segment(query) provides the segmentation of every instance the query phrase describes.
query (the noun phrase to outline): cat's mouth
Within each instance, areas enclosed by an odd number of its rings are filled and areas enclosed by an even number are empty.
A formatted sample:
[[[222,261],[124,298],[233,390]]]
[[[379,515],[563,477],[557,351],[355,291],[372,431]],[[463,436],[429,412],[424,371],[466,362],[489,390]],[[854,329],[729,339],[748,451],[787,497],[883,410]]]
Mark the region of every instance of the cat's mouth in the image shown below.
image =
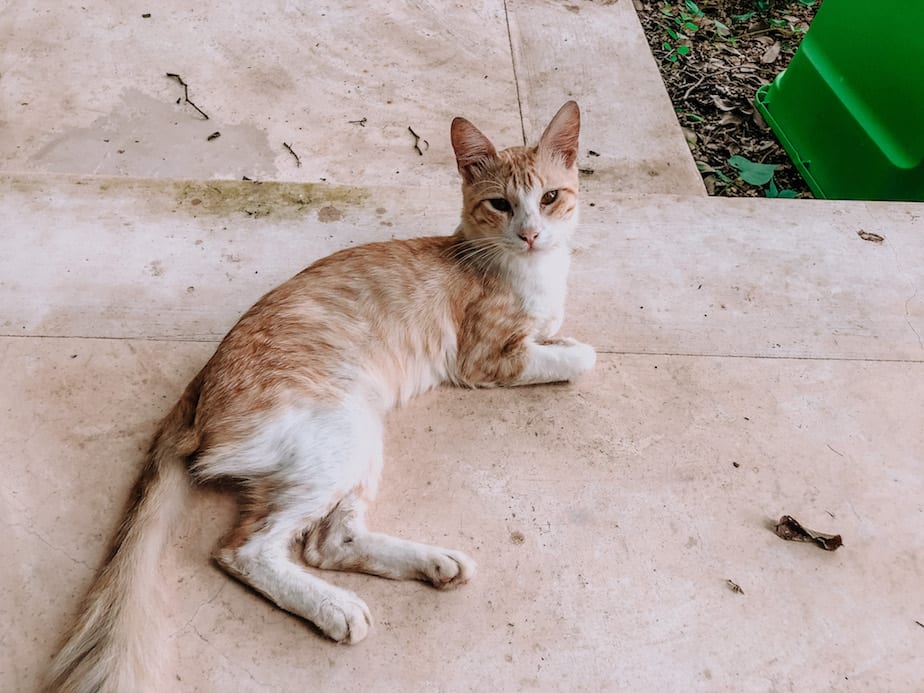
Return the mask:
[[[551,246],[545,243],[541,244],[535,241],[531,242],[523,241],[517,245],[519,245],[519,250],[522,254],[527,255],[542,253],[548,250]]]

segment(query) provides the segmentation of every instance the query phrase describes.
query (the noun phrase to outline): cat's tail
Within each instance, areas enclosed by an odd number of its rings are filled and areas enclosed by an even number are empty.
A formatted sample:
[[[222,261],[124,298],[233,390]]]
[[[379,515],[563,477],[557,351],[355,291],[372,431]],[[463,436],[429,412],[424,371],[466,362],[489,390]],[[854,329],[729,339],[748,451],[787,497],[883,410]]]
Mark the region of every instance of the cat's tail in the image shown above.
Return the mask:
[[[182,398],[162,422],[149,450],[144,470],[134,489],[128,510],[114,541],[108,558],[97,575],[76,622],[69,632],[66,642],[54,660],[46,681],[45,691],[57,693],[116,693],[163,690],[156,681],[161,641],[159,636],[160,576],[159,566],[162,553],[188,496],[190,483],[186,467],[187,456],[195,449],[192,427],[201,381],[201,373],[187,388]]]

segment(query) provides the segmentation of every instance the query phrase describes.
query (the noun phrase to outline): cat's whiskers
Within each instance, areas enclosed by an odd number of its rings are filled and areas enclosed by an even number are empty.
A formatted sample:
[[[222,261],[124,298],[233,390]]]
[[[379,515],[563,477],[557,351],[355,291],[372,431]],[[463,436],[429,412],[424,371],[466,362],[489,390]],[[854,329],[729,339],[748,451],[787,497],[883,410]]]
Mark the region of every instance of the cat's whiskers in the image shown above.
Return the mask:
[[[462,264],[483,271],[493,265],[496,260],[503,256],[507,249],[494,238],[480,238],[476,239],[463,239],[458,242],[455,249],[457,259]]]

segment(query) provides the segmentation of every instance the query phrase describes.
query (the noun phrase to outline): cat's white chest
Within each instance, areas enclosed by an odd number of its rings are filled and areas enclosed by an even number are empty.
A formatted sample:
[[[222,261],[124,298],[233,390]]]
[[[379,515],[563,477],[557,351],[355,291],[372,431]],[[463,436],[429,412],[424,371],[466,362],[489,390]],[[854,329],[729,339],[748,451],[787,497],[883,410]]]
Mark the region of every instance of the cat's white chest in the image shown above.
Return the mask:
[[[560,248],[535,258],[528,258],[517,267],[513,279],[514,289],[523,301],[524,308],[535,321],[536,327],[535,337],[541,339],[552,337],[559,329],[563,320],[565,302],[567,291],[567,276],[570,263],[570,254],[566,248]]]

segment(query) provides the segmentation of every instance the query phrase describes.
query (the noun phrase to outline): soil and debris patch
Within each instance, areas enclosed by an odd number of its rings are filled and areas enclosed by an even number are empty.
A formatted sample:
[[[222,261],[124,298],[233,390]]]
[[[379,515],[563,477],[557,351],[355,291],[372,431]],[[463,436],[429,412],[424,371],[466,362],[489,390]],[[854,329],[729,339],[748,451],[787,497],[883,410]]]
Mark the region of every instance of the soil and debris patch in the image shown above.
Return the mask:
[[[770,82],[787,66],[816,13],[822,0],[633,0],[688,143],[710,194],[729,196],[812,197],[811,192],[770,129],[753,105],[757,88]]]

